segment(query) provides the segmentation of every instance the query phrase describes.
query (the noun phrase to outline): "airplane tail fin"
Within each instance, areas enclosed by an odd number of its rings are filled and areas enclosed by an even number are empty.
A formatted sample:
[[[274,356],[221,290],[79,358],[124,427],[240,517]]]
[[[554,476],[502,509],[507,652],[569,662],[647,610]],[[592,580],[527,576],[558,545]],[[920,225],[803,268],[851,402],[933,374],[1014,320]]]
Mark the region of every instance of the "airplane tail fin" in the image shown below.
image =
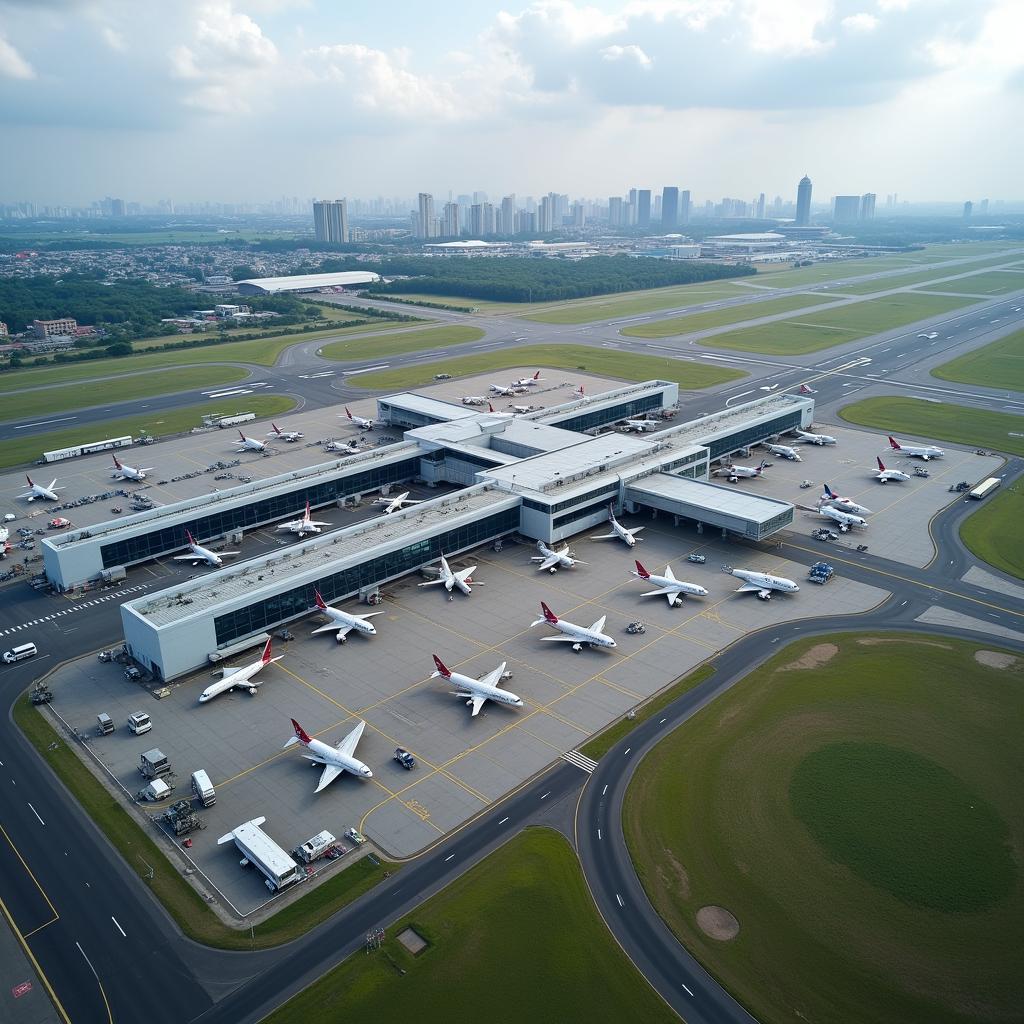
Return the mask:
[[[352,415],[348,407],[345,407],[345,411],[348,418],[351,420],[353,419]]]
[[[26,473],[26,479],[30,487],[34,487],[35,486],[32,481],[30,477]]]
[[[493,408],[493,404],[490,402],[488,402],[488,406],[489,412],[494,413],[495,411]]]
[[[835,492],[831,489],[827,483],[823,483],[823,487],[826,499],[835,499],[837,496]]]
[[[638,560],[635,560],[636,570],[637,568],[637,574],[643,579],[649,579],[650,575],[649,573]]]
[[[432,656],[436,667],[435,675],[439,674],[447,679],[451,679],[451,672],[440,659],[436,654]]]
[[[272,639],[268,639],[263,652],[261,660],[264,665],[268,664],[272,659]]]
[[[800,386],[799,391],[802,394],[808,394],[813,393],[806,383],[802,383]]]
[[[876,457],[876,461],[880,472],[885,472],[885,467],[880,458],[881,457]]]
[[[578,389],[576,393],[579,397],[585,397],[585,390],[582,384]]]
[[[889,435],[888,438],[891,448],[896,451],[899,451],[901,448],[900,444],[895,440],[893,436]]]
[[[309,519],[311,514],[310,509],[310,502],[307,500],[305,508],[305,519]]]
[[[246,439],[244,434],[243,434],[240,429],[238,432],[241,440],[244,442]]]
[[[112,455],[113,461],[115,466],[119,471],[123,468],[116,455]]]
[[[558,623],[558,618],[542,600],[541,605],[545,620],[549,623],[553,625]]]
[[[316,604],[317,608],[323,610],[327,607],[319,591],[315,589]]]
[[[541,371],[539,369],[534,375],[532,379],[535,380],[540,380],[540,375]]]
[[[309,736],[301,726],[295,719],[291,719],[291,723],[293,727],[295,736],[295,740],[304,744],[304,745],[308,745],[311,741]]]
[[[766,468],[768,464],[766,460],[762,459],[758,467],[759,472],[762,472]]]
[[[194,546],[196,542],[190,532],[190,531],[186,530],[186,536],[189,544]]]
[[[273,431],[277,434],[281,434],[281,431],[279,427],[272,420],[272,427]]]

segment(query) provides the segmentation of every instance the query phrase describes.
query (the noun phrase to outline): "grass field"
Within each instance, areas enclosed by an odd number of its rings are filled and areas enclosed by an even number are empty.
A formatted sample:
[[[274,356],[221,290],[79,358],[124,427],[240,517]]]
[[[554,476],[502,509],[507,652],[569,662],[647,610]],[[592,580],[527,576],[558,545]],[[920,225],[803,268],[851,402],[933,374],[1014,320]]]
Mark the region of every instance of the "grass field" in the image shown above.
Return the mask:
[[[676,730],[645,758],[630,786],[623,821],[634,863],[653,903],[683,944],[762,1022],[812,1021],[818,1024],[991,1024],[1015,1019],[1024,1000],[1024,978],[1017,956],[1024,940],[1024,890],[1020,875],[1024,841],[1024,749],[1018,741],[1024,717],[1024,658],[998,669],[978,662],[978,644],[919,634],[877,636],[838,635],[797,641]],[[697,921],[703,907],[723,907],[739,924],[734,939],[711,938]]]
[[[960,527],[960,537],[967,547],[978,557],[992,566],[1024,580],[1024,547],[1020,539],[1020,523],[1024,521],[1024,484],[1018,481],[985,501]]]
[[[391,928],[381,949],[369,955],[358,952],[270,1016],[264,1024],[305,1024],[326,1019],[325,1008],[333,1019],[410,1021],[416,1024],[444,1024],[481,1019],[496,1024],[519,1024],[523,1022],[616,1021],[678,1022],[679,1018],[658,997],[615,943],[595,909],[575,856],[563,837],[549,829],[530,829],[509,842]],[[417,957],[410,954],[394,937],[410,924],[429,944]]]
[[[1024,391],[1024,329],[983,347],[974,350],[932,369],[930,374],[941,379],[1003,389]]]
[[[939,441],[949,441],[1024,456],[1024,438],[1013,434],[1023,433],[1021,416],[902,397],[879,397],[862,400],[839,409],[840,417],[850,422],[888,432],[896,432]]]
[[[849,342],[924,319],[941,316],[960,307],[973,304],[976,300],[949,296],[921,295],[909,292],[820,312],[806,311],[799,318],[751,327],[702,339],[698,342],[701,346],[778,355],[805,354]]]
[[[484,331],[477,327],[462,325],[448,325],[407,331],[387,338],[367,337],[327,343],[319,352],[325,358],[341,361],[383,358],[409,352],[448,346],[456,346],[479,340],[484,337]]]
[[[934,286],[929,290],[949,292],[955,291],[965,293],[983,295],[999,295],[1024,289],[1024,271],[1016,270],[996,270],[973,275]]]
[[[166,368],[155,374],[140,374],[114,377],[89,387],[62,386],[17,392],[5,396],[0,411],[3,420],[13,420],[38,415],[47,415],[104,404],[145,398],[239,381],[249,375],[244,368],[218,365],[206,367]]]
[[[187,431],[201,424],[201,416],[206,413],[253,412],[260,418],[282,415],[295,407],[296,400],[286,396],[245,395],[220,399],[182,408],[156,411],[142,411],[137,415],[89,424],[36,435],[5,440],[0,449],[0,468],[36,461],[43,452],[72,445],[83,441],[131,434],[135,435],[145,430],[155,437]]]
[[[226,927],[213,913],[151,837],[87,770],[39,711],[22,696],[13,708],[13,719],[44,760],[51,767],[94,822],[122,856],[127,866],[146,882],[186,935],[198,942],[226,949],[264,948],[291,941],[323,921],[381,881],[388,870],[394,873],[400,866],[381,861],[377,866],[365,858],[337,873],[324,884],[255,926],[253,932]],[[148,877],[150,865],[154,869],[152,878]]]
[[[507,350],[449,359],[433,363],[363,374],[354,383],[369,389],[410,388],[431,382],[436,373],[445,372],[457,376],[466,376],[493,370],[523,366],[585,371],[633,381],[642,381],[656,378],[676,382],[684,389],[699,389],[742,378],[747,375],[741,371],[668,358],[662,358],[578,345],[536,345],[511,348]]]
[[[495,301],[466,296],[448,295],[434,295],[423,293],[395,293],[387,297],[410,302],[421,302],[475,308],[481,313],[487,313],[500,314],[521,311],[527,304],[522,303]],[[410,309],[410,314],[415,314],[415,309]]]
[[[661,338],[695,332],[774,315],[810,306],[816,306],[830,301],[828,296],[793,295],[693,314],[622,328],[620,333],[627,336],[646,338]]]
[[[606,295],[537,307],[523,314],[524,319],[553,324],[577,324],[617,317],[625,317],[734,297],[748,292],[730,281],[711,281],[671,287]],[[750,277],[742,280],[754,280]]]

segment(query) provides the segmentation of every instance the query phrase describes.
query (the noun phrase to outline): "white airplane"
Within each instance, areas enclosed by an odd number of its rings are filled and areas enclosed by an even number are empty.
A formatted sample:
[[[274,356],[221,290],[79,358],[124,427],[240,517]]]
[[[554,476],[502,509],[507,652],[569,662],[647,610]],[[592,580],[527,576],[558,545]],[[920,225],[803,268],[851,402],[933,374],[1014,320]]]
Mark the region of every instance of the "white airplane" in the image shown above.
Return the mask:
[[[374,500],[373,504],[385,506],[383,513],[386,516],[398,511],[402,511],[403,506],[413,504],[422,503],[422,499],[410,499],[407,495],[411,492],[403,492],[395,497],[381,496]]]
[[[837,523],[841,532],[847,532],[853,526],[867,528],[868,524],[867,520],[860,516],[842,510],[832,505],[825,504],[819,506],[815,511],[821,516]]]
[[[256,439],[247,437],[239,430],[240,441],[234,443],[239,447],[235,448],[237,452],[252,451],[262,453],[266,452],[267,448],[266,443]]]
[[[800,394],[810,395],[817,394],[817,390],[810,388],[808,384],[802,382],[798,390]]]
[[[456,672],[451,672],[435,653],[433,658],[436,668],[430,678],[441,676],[461,689],[457,691],[452,691],[453,695],[467,699],[467,705],[472,707],[471,717],[476,717],[487,699],[513,707],[524,707],[524,701],[513,693],[500,687],[499,682],[505,676],[506,662],[501,663],[498,667],[477,680]]]
[[[223,558],[238,555],[238,551],[224,551],[216,553],[199,545],[187,530],[186,535],[191,553],[187,555],[175,556],[173,560],[191,561],[194,567],[204,560],[209,565],[219,567],[223,566]]]
[[[656,428],[662,425],[660,420],[645,419],[626,419],[625,424],[628,429],[638,432],[645,432]]]
[[[153,467],[135,468],[120,462],[116,456],[112,456],[115,468],[110,475],[114,478],[118,479],[136,481],[140,481],[144,480],[147,473],[152,471]]]
[[[675,579],[670,565],[666,565],[664,576],[649,573],[640,562],[635,560],[636,570],[631,573],[643,581],[651,583],[660,588],[643,594],[640,596],[666,596],[669,606],[682,606],[684,597],[688,595],[707,596],[708,592],[704,587]]]
[[[504,387],[500,385],[490,384],[490,391],[497,396],[515,396],[525,393],[526,389],[515,385]]]
[[[525,378],[514,381],[511,386],[514,388],[523,388],[535,386],[544,380],[540,375],[541,371],[539,370],[531,377]]]
[[[879,457],[875,457],[879,469],[873,478],[884,484],[891,481],[905,482],[911,480],[910,475],[898,470],[887,469]]]
[[[304,438],[304,433],[293,431],[282,431],[276,424],[272,422],[272,431],[267,434],[268,437],[274,437],[282,441],[292,443]]]
[[[540,563],[537,567],[538,571],[547,570],[553,574],[557,572],[559,568],[573,568],[579,564],[589,564],[576,558],[571,554],[567,542],[560,550],[553,550],[542,539],[538,544],[538,550],[542,553],[538,556],[533,556],[530,561]]]
[[[580,385],[579,388],[573,391],[573,398],[580,400],[586,401],[588,398],[585,393],[584,385]]]
[[[612,529],[611,533],[600,535],[593,535],[588,539],[613,539],[617,538],[622,539],[631,549],[641,538],[636,538],[634,535],[644,529],[644,526],[637,527],[630,529],[623,527],[615,518],[612,506],[609,506],[609,519]]]
[[[336,632],[336,639],[339,644],[344,644],[347,640],[348,633],[354,629],[363,635],[376,636],[376,628],[367,620],[385,612],[373,612],[360,615],[352,614],[325,604],[319,591],[315,591],[316,601],[316,607],[332,620],[312,631],[311,635],[331,631]]]
[[[373,774],[368,766],[354,757],[355,750],[367,724],[361,719],[356,727],[335,746],[311,738],[296,720],[291,719],[294,735],[287,741],[282,749],[286,749],[297,742],[303,745],[310,753],[301,755],[314,763],[324,766],[319,782],[314,792],[319,793],[342,772],[346,771],[363,778],[372,778]]]
[[[361,430],[371,430],[378,425],[376,420],[353,415],[347,407],[345,407],[345,412],[348,419]]]
[[[760,477],[767,465],[766,460],[761,460],[760,464],[756,467],[751,467],[737,466],[729,463],[713,471],[711,475],[715,477],[722,476],[726,477],[730,483],[736,483],[739,479]]]
[[[944,451],[938,447],[932,446],[903,446],[890,435],[888,438],[891,448],[899,454],[910,457],[919,457],[926,461],[935,458],[940,458],[944,456]]]
[[[806,432],[796,428],[793,432],[799,439],[808,443],[820,446],[828,446],[835,445],[837,442],[835,437],[828,435]]]
[[[829,505],[844,512],[862,516],[871,514],[872,510],[855,502],[852,498],[840,496],[833,492],[826,482],[823,486],[823,492],[818,502],[819,506],[824,505]]]
[[[585,645],[615,649],[616,641],[602,632],[605,626],[606,616],[603,616],[588,628],[579,626],[558,618],[545,603],[541,602],[543,617],[531,623],[531,628],[536,625],[546,623],[559,631],[561,635],[541,637],[543,641],[566,642],[571,643],[573,651],[580,652]]]
[[[796,583],[786,578],[749,570],[735,569],[729,566],[723,566],[722,571],[744,581],[744,584],[735,593],[744,593],[755,592],[760,600],[771,600],[772,591],[779,591],[785,593],[797,593],[800,588]]]
[[[253,677],[269,664],[281,660],[282,656],[272,657],[272,640],[268,639],[264,648],[260,659],[241,668],[233,670],[225,668],[219,681],[208,686],[200,695],[198,699],[199,703],[206,703],[222,693],[233,690],[237,687],[245,687],[251,695],[255,695],[262,681],[251,681]]]
[[[324,450],[330,452],[335,452],[350,455],[359,454],[364,450],[358,441],[348,442],[335,440],[331,440],[326,443]]]
[[[321,532],[321,527],[331,525],[330,523],[311,520],[310,504],[307,500],[304,513],[301,518],[284,523],[277,526],[277,531],[290,531],[302,538],[306,533],[317,534]]]
[[[481,406],[488,404],[487,399],[483,396],[466,396],[461,399],[462,404],[469,406]]]
[[[471,593],[473,585],[483,585],[483,583],[473,580],[472,574],[477,568],[476,564],[468,568],[455,572],[451,570],[445,556],[441,555],[439,573],[438,578],[417,584],[421,587],[433,586],[439,584],[443,584],[451,598],[452,590],[456,587],[467,595]]]
[[[511,409],[514,415],[522,415],[531,411],[533,407],[531,406],[511,405],[507,408]]]
[[[25,475],[30,488],[29,492],[16,496],[19,498],[25,498],[30,502],[39,499],[45,499],[49,501],[56,502],[60,500],[57,495],[57,491],[65,489],[56,487],[56,477],[49,486],[44,486],[34,483],[29,476]]]
[[[779,444],[770,443],[766,443],[765,446],[769,453],[778,457],[782,457],[788,460],[793,461],[801,462],[802,458],[797,449],[793,447]]]

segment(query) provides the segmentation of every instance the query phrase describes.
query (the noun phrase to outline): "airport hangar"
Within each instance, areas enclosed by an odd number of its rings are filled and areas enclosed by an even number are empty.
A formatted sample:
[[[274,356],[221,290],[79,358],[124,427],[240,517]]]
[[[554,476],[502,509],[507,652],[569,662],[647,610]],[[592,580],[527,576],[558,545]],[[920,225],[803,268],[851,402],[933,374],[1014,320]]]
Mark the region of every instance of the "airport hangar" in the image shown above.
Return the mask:
[[[375,272],[363,271],[340,272],[242,280],[237,282],[237,290],[240,295],[268,295],[295,292],[316,292],[329,287],[347,287],[381,282],[381,276]]]
[[[437,561],[442,553],[451,557],[512,534],[551,543],[606,521],[609,504],[633,512],[642,508],[757,541],[792,523],[793,505],[708,481],[709,462],[786,430],[811,426],[814,401],[795,395],[770,396],[663,430],[650,438],[613,432],[590,436],[579,433],[638,413],[675,405],[679,389],[672,382],[650,381],[527,415],[489,414],[409,393],[378,400],[380,418],[407,429],[403,442],[43,541],[47,574],[59,587],[182,549],[186,528],[198,539],[232,535],[295,512],[307,500],[320,506],[411,479],[462,484],[465,489],[208,574],[121,606],[125,640],[132,657],[157,679],[173,680],[249,645],[275,628],[309,614],[317,588],[327,602],[373,598],[379,587]]]

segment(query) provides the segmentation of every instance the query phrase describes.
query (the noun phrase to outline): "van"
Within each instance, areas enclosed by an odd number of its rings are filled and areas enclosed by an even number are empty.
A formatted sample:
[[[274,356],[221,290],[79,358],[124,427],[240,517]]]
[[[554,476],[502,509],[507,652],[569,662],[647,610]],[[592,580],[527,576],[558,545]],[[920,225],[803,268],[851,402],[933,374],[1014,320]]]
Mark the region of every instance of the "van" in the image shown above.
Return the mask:
[[[34,656],[38,653],[37,646],[33,643],[27,643],[15,647],[3,653],[3,661],[8,664],[12,664],[21,660]]]
[[[152,729],[152,723],[150,718],[147,713],[139,711],[130,715],[127,722],[128,727],[131,732],[137,735],[141,735],[148,732]]]

